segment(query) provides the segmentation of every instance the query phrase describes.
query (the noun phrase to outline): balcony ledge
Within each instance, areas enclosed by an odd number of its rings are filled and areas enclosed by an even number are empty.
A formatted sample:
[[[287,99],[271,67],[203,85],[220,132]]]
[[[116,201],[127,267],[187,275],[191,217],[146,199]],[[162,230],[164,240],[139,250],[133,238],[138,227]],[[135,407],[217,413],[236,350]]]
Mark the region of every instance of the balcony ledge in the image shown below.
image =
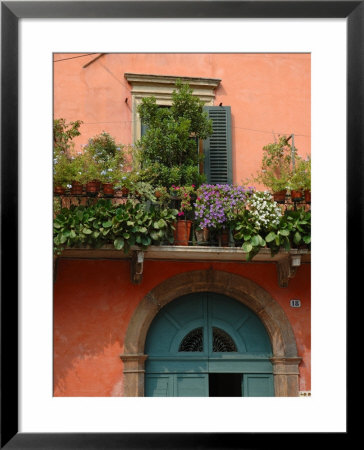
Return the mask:
[[[143,251],[145,260],[192,261],[211,261],[246,262],[246,253],[239,247],[221,247],[199,246],[169,246],[165,245],[157,246],[149,246],[147,250],[143,250],[137,246],[132,246],[129,253],[125,254],[122,250],[117,250],[112,245],[104,246],[100,249],[88,248],[69,248],[64,250],[60,256],[61,258],[74,259],[131,259],[134,251],[138,252]],[[251,263],[260,262],[275,262],[283,260],[292,255],[301,255],[302,262],[310,262],[310,252],[306,249],[293,249],[288,252],[284,250],[280,250],[273,258],[269,249],[261,249],[257,255],[255,255]]]

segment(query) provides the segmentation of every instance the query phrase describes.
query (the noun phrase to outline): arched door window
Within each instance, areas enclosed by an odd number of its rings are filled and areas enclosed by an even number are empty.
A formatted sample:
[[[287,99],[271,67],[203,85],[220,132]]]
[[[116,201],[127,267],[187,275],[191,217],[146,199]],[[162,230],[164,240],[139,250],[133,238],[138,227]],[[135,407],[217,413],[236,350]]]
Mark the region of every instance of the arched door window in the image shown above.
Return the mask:
[[[203,350],[203,328],[201,327],[196,329],[195,329],[188,333],[184,338],[181,343],[179,347],[179,352],[202,352]]]
[[[212,351],[215,352],[237,352],[237,348],[234,341],[233,340],[229,335],[228,333],[221,329],[216,327],[213,327],[213,338]]]

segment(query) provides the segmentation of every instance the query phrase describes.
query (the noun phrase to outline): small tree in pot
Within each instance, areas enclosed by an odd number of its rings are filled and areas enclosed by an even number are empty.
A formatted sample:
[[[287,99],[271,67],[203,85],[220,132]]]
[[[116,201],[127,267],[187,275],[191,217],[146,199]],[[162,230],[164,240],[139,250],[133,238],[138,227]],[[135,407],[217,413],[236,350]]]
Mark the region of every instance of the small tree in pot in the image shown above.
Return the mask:
[[[197,149],[197,144],[200,139],[205,139],[212,134],[212,123],[203,110],[203,102],[192,94],[192,90],[187,84],[177,81],[175,90],[172,95],[172,104],[170,108],[162,108],[158,106],[154,97],[144,98],[138,108],[141,119],[147,127],[146,133],[137,144],[140,152],[141,165],[143,169],[158,166],[159,184],[168,187],[173,184],[178,185],[189,185],[194,184],[198,186],[203,182],[204,176],[200,175],[198,165],[200,158]]]
[[[293,150],[286,136],[283,136],[279,138],[278,142],[271,143],[263,147],[263,155],[261,169],[259,173],[254,179],[254,181],[261,183],[271,190],[275,200],[279,202],[284,202],[286,193],[292,174],[292,158],[296,156],[296,149]]]

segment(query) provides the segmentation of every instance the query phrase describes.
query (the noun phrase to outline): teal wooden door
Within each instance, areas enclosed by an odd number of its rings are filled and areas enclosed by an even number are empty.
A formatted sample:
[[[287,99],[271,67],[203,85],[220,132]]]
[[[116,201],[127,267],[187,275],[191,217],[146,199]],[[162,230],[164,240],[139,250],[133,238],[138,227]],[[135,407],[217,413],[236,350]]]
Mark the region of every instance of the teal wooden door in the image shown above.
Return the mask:
[[[208,396],[215,392],[225,392],[223,387],[215,384],[223,384],[239,378],[240,390],[238,395],[247,396],[274,396],[273,384],[272,365],[269,359],[272,355],[271,345],[267,332],[258,317],[248,308],[239,302],[223,295],[211,293],[197,293],[180,297],[162,308],[153,321],[148,332],[145,349],[147,355],[145,392],[146,396]]]

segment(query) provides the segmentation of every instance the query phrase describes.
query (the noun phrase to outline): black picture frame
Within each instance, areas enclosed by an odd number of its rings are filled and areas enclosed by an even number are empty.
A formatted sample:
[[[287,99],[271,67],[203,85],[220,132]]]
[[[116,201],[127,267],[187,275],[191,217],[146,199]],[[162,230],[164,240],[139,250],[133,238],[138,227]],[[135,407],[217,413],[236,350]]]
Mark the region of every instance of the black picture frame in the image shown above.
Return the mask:
[[[362,253],[363,208],[364,196],[363,184],[364,104],[364,1],[162,1],[79,1],[63,2],[37,1],[1,1],[1,90],[2,94],[1,113],[1,391],[1,448],[18,449],[53,449],[170,448],[265,448],[262,441],[270,442],[273,436],[269,434],[245,433],[37,433],[18,433],[18,250],[18,75],[18,21],[22,18],[227,18],[235,17],[258,18],[347,18],[347,24],[347,195],[347,241],[340,244],[347,246],[347,304],[354,293],[361,292],[359,285],[363,272]],[[347,432],[335,436],[336,442],[348,437],[349,427]]]

